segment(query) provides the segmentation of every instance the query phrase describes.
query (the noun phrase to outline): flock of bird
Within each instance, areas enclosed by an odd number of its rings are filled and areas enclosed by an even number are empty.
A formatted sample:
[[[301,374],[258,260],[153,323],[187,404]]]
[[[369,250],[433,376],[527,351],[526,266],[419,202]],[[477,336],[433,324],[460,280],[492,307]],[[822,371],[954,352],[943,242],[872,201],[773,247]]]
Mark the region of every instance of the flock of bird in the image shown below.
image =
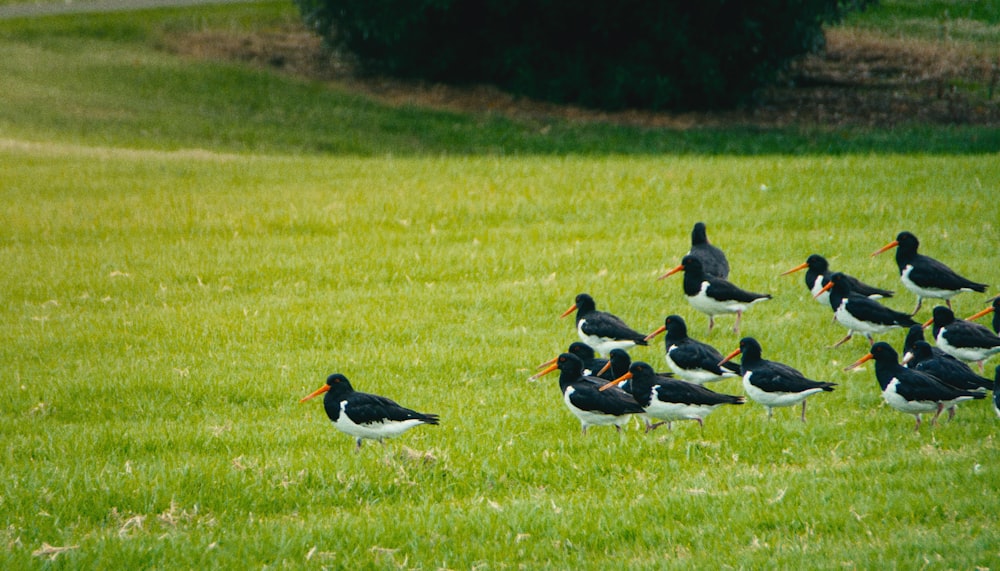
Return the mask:
[[[787,364],[764,359],[761,344],[751,336],[740,339],[738,348],[724,357],[715,347],[689,336],[686,321],[676,314],[666,317],[663,326],[648,334],[639,333],[614,314],[598,310],[592,296],[581,292],[561,317],[575,313],[576,329],[580,341],[570,344],[566,352],[541,365],[532,381],[558,369],[563,403],[579,419],[584,435],[589,426],[610,425],[620,430],[636,414],[645,420],[646,432],[678,420],[696,420],[702,427],[707,414],[724,405],[744,405],[746,397],[765,407],[770,418],[774,408],[801,405],[801,421],[806,421],[806,399],[812,395],[835,390],[836,383],[814,381]],[[816,254],[781,275],[806,270],[805,282],[816,301],[831,308],[835,320],[849,331],[834,347],[844,344],[856,334],[866,336],[871,351],[844,370],[850,370],[874,359],[875,375],[887,405],[915,416],[918,431],[922,414],[933,413],[932,425],[945,409],[951,418],[959,402],[983,398],[993,390],[993,407],[1000,418],[1000,394],[994,389],[1000,381],[1000,365],[991,379],[984,377],[984,361],[1000,352],[1000,296],[993,297],[991,305],[965,320],[955,317],[950,299],[962,292],[986,292],[987,285],[964,278],[939,261],[918,253],[919,240],[905,230],[871,256],[893,249],[903,285],[918,297],[913,314],[895,311],[878,302],[895,292],[868,285],[845,273],[831,272],[827,260]],[[684,271],[683,292],[692,307],[708,316],[710,332],[718,315],[736,314],[734,330],[738,337],[743,312],[773,296],[744,290],[729,281],[729,263],[723,251],[708,242],[705,224],[699,221],[692,230],[691,250],[659,280]],[[325,384],[300,402],[324,394],[324,409],[336,428],[356,438],[359,449],[363,440],[393,437],[421,424],[438,424],[438,415],[415,412],[385,397],[354,391],[344,374],[331,374]],[[665,359],[670,371],[658,372],[647,362],[632,361],[626,349],[647,344],[664,333]],[[745,397],[712,391],[704,384],[741,376]],[[909,328],[901,353],[873,337],[896,328]],[[944,300],[925,324],[913,320],[927,298]],[[993,312],[993,331],[974,320]],[[924,329],[933,326],[934,347],[924,339]],[[967,363],[978,363],[978,374]]]

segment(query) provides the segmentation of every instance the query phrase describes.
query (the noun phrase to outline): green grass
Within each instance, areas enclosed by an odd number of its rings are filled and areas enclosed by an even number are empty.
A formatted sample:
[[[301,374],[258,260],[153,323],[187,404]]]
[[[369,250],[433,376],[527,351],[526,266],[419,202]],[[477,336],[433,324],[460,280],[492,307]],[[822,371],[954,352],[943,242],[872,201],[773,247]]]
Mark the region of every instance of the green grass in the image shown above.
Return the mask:
[[[900,292],[888,305],[909,310],[915,300],[899,284],[891,255],[867,256],[905,228],[920,236],[923,250],[996,289],[1000,167],[994,143],[959,144],[959,139],[988,129],[920,129],[860,133],[862,144],[834,133],[674,132],[557,124],[544,136],[534,124],[396,108],[239,66],[185,62],[154,50],[156,34],[185,20],[250,26],[245,6],[158,14],[147,27],[126,15],[2,23],[0,89],[12,102],[0,108],[0,409],[0,568],[554,568],[998,568],[998,422],[984,401],[962,406],[955,420],[914,433],[912,418],[883,406],[871,368],[844,374],[843,367],[866,352],[863,341],[827,350],[844,333],[808,295],[800,277],[778,277],[815,251],[837,268]],[[711,335],[680,293],[680,279],[654,280],[687,250],[691,224],[706,220],[711,240],[729,253],[735,282],[776,297],[746,314],[743,331],[760,339],[767,357],[791,364],[814,378],[840,383],[836,391],[811,398],[807,425],[786,409],[769,421],[756,403],[715,412],[702,430],[690,422],[649,434],[594,428],[586,438],[560,400],[554,377],[528,383],[533,367],[575,340],[571,322],[556,317],[582,290],[641,330],[653,330],[669,312],[685,316],[695,335],[728,352],[738,341],[724,317]],[[318,402],[297,403],[337,370],[359,387],[442,417],[442,423],[354,453],[352,439],[332,429]],[[986,297],[964,293],[954,301],[962,316],[981,308]],[[664,369],[661,343],[631,353]],[[737,393],[740,384],[729,380],[713,388]],[[342,105],[343,122],[322,120]],[[43,545],[72,548],[47,557]],[[30,72],[41,61],[56,73]],[[899,346],[901,331],[884,337]]]

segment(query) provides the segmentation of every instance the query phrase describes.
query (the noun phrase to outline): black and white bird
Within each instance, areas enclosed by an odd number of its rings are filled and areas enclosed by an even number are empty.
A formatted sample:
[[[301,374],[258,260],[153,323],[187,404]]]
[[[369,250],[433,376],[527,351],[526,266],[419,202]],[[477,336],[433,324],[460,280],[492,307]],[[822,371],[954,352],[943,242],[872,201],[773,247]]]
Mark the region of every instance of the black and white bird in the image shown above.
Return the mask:
[[[928,298],[944,299],[948,307],[951,308],[951,298],[964,291],[985,292],[988,284],[978,283],[961,276],[945,264],[935,259],[918,253],[919,242],[915,235],[904,230],[898,234],[896,239],[874,252],[874,256],[896,247],[895,259],[900,273],[900,278],[905,287],[917,296],[917,305],[911,315],[915,315],[920,309],[923,299]]]
[[[933,324],[933,333],[937,346],[945,352],[957,358],[967,362],[976,362],[979,366],[981,373],[984,369],[984,361],[994,355],[1000,353],[1000,337],[989,329],[981,324],[956,318],[952,310],[944,306],[935,306],[932,319],[925,323],[924,327]]]
[[[682,259],[682,263],[669,271],[667,276],[684,270],[683,290],[689,302],[693,307],[709,316],[709,333],[714,326],[714,317],[723,314],[736,314],[734,332],[738,335],[742,314],[752,305],[772,298],[770,294],[753,293],[740,288],[725,279],[712,276],[705,272],[701,260],[689,254]]]
[[[646,337],[647,341],[665,332],[665,359],[668,366],[680,379],[697,384],[702,384],[740,376],[740,368],[738,364],[730,362],[719,364],[723,357],[721,353],[711,345],[689,337],[685,321],[678,315],[670,315],[665,318],[664,324]]]
[[[559,383],[565,405],[580,421],[583,434],[586,435],[589,426],[602,425],[613,425],[620,432],[621,426],[627,423],[633,414],[642,414],[643,410],[631,395],[619,388],[601,391],[606,382],[603,378],[582,375],[583,363],[578,357],[569,353],[563,353],[557,357],[556,362],[541,374],[545,374],[557,368],[560,372]]]
[[[1000,417],[1000,392],[999,394],[996,387],[1000,384],[1000,365],[998,365],[995,370],[994,382],[993,401],[993,407],[996,414],[999,419]]]
[[[930,343],[921,340],[915,343],[911,353],[903,358],[901,363],[909,368],[929,374],[933,376],[943,383],[957,389],[978,392],[985,392],[994,389],[994,381],[977,374],[964,362],[948,355],[936,356]]]
[[[816,301],[825,306],[830,307],[829,293],[821,290],[828,283],[831,273],[828,261],[823,256],[816,254],[811,254],[805,262],[781,274],[782,276],[788,275],[806,268],[805,283]],[[874,299],[893,297],[893,291],[875,287],[867,284],[850,275],[844,274],[846,278],[850,283],[853,292]]]
[[[647,425],[647,432],[664,423],[670,424],[678,420],[695,420],[703,427],[705,417],[720,406],[727,404],[744,404],[744,397],[717,393],[699,385],[658,375],[648,363],[638,361],[631,364],[628,372],[603,387],[603,391],[626,381],[631,383],[633,395],[648,417],[661,421],[652,425]]]
[[[636,345],[647,345],[643,334],[637,332],[630,327],[621,319],[613,314],[597,310],[595,300],[585,292],[576,296],[574,304],[559,317],[564,318],[576,310],[576,327],[580,340],[590,346],[603,357],[607,357],[611,349],[618,348],[627,349]]]
[[[597,358],[593,348],[582,342],[577,341],[570,344],[566,352],[576,355],[583,363],[584,368],[583,373],[584,376],[598,376],[608,380],[613,380],[616,376],[608,369],[609,359]],[[537,366],[536,369],[544,369],[556,363],[558,356]],[[530,382],[536,380],[543,375],[539,373],[529,377]]]
[[[765,406],[770,419],[773,413],[773,408],[792,406],[802,402],[801,421],[806,422],[806,400],[809,396],[823,391],[832,392],[837,383],[815,381],[807,378],[799,371],[783,363],[762,359],[762,347],[757,340],[751,337],[745,337],[740,340],[739,347],[723,359],[728,361],[742,354],[741,365],[745,393],[753,400]]]
[[[985,398],[983,393],[959,390],[946,385],[931,375],[909,368],[904,367],[900,364],[898,354],[887,342],[877,342],[870,348],[870,352],[845,369],[850,370],[858,367],[869,360],[874,359],[876,378],[882,391],[883,398],[888,405],[904,413],[913,414],[916,419],[916,428],[918,432],[921,422],[921,414],[934,412],[931,425],[936,423],[937,418],[943,410],[964,401]]]
[[[873,335],[884,333],[892,329],[902,327],[910,327],[917,324],[909,315],[891,309],[870,298],[854,293],[847,278],[843,273],[838,272],[829,276],[829,282],[820,291],[830,291],[830,302],[836,321],[848,329],[848,335],[832,346],[837,348],[852,338],[855,333],[864,334],[870,344],[874,343]]]
[[[905,365],[913,358],[912,356],[916,343],[920,341],[925,341],[924,327],[919,323],[910,327],[904,340],[901,353],[902,357],[901,362]],[[958,360],[937,347],[931,346],[932,356],[936,358],[944,357],[958,361]]]
[[[356,438],[357,449],[361,448],[363,439],[381,440],[399,435],[416,426],[423,424],[438,425],[439,415],[420,413],[402,406],[390,399],[381,396],[355,391],[346,377],[342,374],[336,373],[329,376],[324,385],[299,401],[304,402],[325,393],[323,401],[325,412],[337,429]]]
[[[723,279],[728,279],[730,269],[728,261],[723,251],[709,242],[707,238],[706,227],[703,222],[697,222],[693,228],[691,236],[691,248],[686,255],[694,256],[700,260],[706,274]],[[657,278],[661,280],[672,274],[667,273]]]
[[[968,321],[973,321],[993,312],[993,316],[991,325],[994,332],[1000,335],[1000,295],[990,298],[991,305],[965,319]]]

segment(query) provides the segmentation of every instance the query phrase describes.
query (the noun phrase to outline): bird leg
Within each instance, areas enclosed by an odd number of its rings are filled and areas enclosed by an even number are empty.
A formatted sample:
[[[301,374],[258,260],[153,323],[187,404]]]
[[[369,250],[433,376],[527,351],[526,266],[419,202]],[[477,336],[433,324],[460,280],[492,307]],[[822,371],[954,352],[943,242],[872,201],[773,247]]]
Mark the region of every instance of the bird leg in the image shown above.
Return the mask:
[[[708,332],[709,334],[712,330],[714,326],[714,317],[713,315],[709,315],[709,325]]]
[[[937,404],[937,408],[933,417],[932,418],[931,424],[932,426],[936,425],[936,421],[943,409],[944,404],[940,402]]]
[[[867,334],[866,337],[868,341],[870,346],[873,346],[874,344],[874,340],[871,334]]]
[[[804,424],[806,421],[806,405],[807,401],[803,399],[802,403],[802,407],[801,420]]]
[[[773,408],[769,407],[765,407],[767,408],[767,413],[768,419],[771,419],[773,416]]]
[[[954,406],[949,407],[948,412],[948,421],[952,421],[955,415],[957,410],[957,406],[952,405]]]
[[[921,422],[921,417],[919,413],[914,415],[916,419],[916,426],[915,431],[919,433],[919,430]]]
[[[660,426],[667,423],[665,422],[667,421],[663,421],[648,425],[647,426],[645,432],[646,433],[648,433],[654,430]]]
[[[849,332],[848,335],[833,345],[828,348],[833,349],[838,347],[842,345],[848,341],[853,337],[853,332]]]
[[[356,446],[355,450],[359,452],[361,450],[362,444],[362,438],[358,437],[356,441]]]
[[[918,296],[917,299],[917,304],[914,310],[910,315],[911,317],[916,315],[919,311],[922,305],[922,297]]]
[[[742,315],[742,311],[737,311],[736,314],[736,321],[734,327],[734,332],[738,337],[739,333],[739,329]]]

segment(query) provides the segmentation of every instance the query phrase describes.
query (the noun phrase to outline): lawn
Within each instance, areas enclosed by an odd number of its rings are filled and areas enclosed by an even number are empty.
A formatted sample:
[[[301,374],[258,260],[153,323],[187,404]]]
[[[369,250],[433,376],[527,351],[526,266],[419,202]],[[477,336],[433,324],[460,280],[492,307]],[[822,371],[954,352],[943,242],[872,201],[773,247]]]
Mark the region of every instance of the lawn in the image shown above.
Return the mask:
[[[870,366],[848,373],[842,369],[868,351],[862,339],[828,350],[845,332],[809,295],[800,275],[779,276],[814,252],[830,258],[833,267],[898,292],[886,305],[909,311],[915,298],[901,286],[891,254],[868,256],[906,228],[922,239],[921,251],[990,286],[987,296],[965,293],[953,300],[961,317],[981,309],[1000,284],[997,268],[1000,164],[996,133],[976,127],[854,131],[741,129],[680,132],[605,125],[545,124],[386,105],[318,84],[234,64],[194,62],[159,51],[158,35],[189,26],[261,26],[295,15],[283,4],[0,22],[0,251],[0,435],[0,568],[26,568],[580,568],[1000,568],[998,422],[986,401],[963,404],[955,419],[914,431],[913,418],[884,406]],[[770,421],[757,403],[716,411],[701,428],[686,422],[645,435],[636,421],[623,433],[597,426],[586,435],[562,403],[554,375],[528,383],[535,366],[576,340],[571,320],[557,318],[582,291],[641,331],[652,331],[672,312],[688,320],[693,335],[728,353],[739,341],[725,316],[713,332],[682,296],[680,276],[656,282],[688,249],[691,226],[700,219],[730,259],[734,283],[775,296],[746,313],[742,332],[760,339],[765,355],[839,386],[810,400],[808,424],[783,408]],[[441,422],[355,452],[352,439],[334,430],[317,400],[299,404],[333,372],[345,373],[359,390],[382,394],[421,411],[441,414]],[[663,345],[658,341],[631,354],[664,370]],[[737,394],[742,386],[732,379],[711,388]],[[899,347],[903,331],[881,337]]]

